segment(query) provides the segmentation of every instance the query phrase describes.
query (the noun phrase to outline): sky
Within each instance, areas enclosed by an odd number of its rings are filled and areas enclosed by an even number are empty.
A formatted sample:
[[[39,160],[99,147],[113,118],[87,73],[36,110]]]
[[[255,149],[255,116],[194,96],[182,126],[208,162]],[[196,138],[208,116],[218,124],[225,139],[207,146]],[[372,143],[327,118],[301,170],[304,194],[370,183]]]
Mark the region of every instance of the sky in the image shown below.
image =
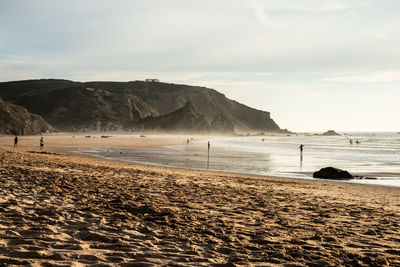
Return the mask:
[[[254,108],[268,111],[280,127],[299,132],[336,130],[341,131],[400,131],[400,0],[163,0],[95,0],[24,0],[0,1],[0,81],[7,81],[46,78],[59,78],[77,81],[128,81],[158,78],[163,82],[205,86],[217,90],[230,98]]]

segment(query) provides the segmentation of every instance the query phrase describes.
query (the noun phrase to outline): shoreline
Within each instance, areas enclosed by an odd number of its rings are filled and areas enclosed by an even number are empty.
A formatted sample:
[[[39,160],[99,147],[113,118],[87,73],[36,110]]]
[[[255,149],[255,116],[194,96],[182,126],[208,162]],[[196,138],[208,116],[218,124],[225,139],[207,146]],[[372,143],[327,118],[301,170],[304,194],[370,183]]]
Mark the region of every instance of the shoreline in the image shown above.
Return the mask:
[[[312,177],[312,172],[303,172],[301,173],[295,172],[293,173],[303,175],[306,177],[290,176],[286,173],[281,175],[252,173],[224,170],[217,170],[198,168],[189,168],[174,166],[169,166],[161,163],[139,162],[114,158],[105,156],[82,152],[78,151],[81,149],[125,149],[128,147],[141,149],[146,148],[155,148],[165,146],[185,145],[187,139],[194,138],[198,140],[205,139],[215,138],[215,136],[180,134],[160,134],[144,133],[148,135],[140,133],[131,134],[121,133],[111,135],[93,132],[91,133],[80,133],[75,135],[68,133],[61,133],[42,135],[46,138],[56,139],[50,143],[50,147],[46,146],[44,151],[74,155],[86,156],[89,158],[97,158],[117,162],[138,165],[187,170],[188,171],[202,171],[214,173],[224,173],[265,178],[289,179],[339,183],[378,186],[400,188],[400,185],[396,185],[372,183],[363,183],[362,181],[369,179],[357,179],[348,181],[344,181],[331,179],[316,179]],[[27,146],[22,149],[22,151],[40,151],[37,146],[35,147],[34,142],[39,140],[40,136],[22,136],[27,142]],[[13,150],[11,143],[12,136],[3,136],[0,136],[0,148]],[[364,176],[379,176],[379,175],[399,177],[400,173],[386,173],[375,172],[371,173],[363,173]],[[9,145],[5,145],[5,139],[9,139]],[[80,140],[76,143],[70,143],[70,141],[75,141]],[[354,173],[355,177],[360,174]],[[90,138],[85,138],[85,136],[90,136]],[[102,136],[107,136],[107,138],[102,138]],[[62,140],[58,144],[57,140]]]
[[[101,150],[103,149],[117,151],[122,148],[112,147],[105,148],[99,147],[92,148],[87,151],[68,151],[69,153],[85,155],[92,157],[122,162],[147,166],[161,167],[198,171],[204,171],[228,173],[247,176],[255,176],[269,178],[276,178],[295,179],[315,181],[328,181],[340,183],[361,184],[375,186],[384,186],[400,188],[400,184],[395,183],[390,183],[390,181],[398,181],[398,179],[390,179],[400,177],[400,173],[370,172],[362,173],[353,173],[355,178],[350,180],[321,179],[313,178],[312,176],[312,172],[296,172],[268,173],[246,172],[242,172],[237,170],[217,169],[201,167],[196,167],[176,166],[167,164],[148,161],[138,161],[130,159],[124,159],[102,154],[97,154],[96,150]],[[103,153],[107,153],[111,151],[106,151]],[[372,179],[368,177],[377,177]]]
[[[249,177],[263,179],[286,179],[299,181],[324,182],[329,182],[339,184],[351,184],[364,186],[397,188],[400,189],[400,185],[364,183],[358,181],[370,180],[368,179],[358,179],[356,178],[352,180],[341,180],[331,179],[313,178],[311,173],[307,176],[303,178],[296,176],[288,176],[284,174],[278,175],[268,174],[268,175],[252,173],[247,173],[234,171],[222,170],[207,169],[197,168],[190,168],[170,166],[166,165],[153,163],[149,162],[139,162],[127,160],[123,160],[100,155],[97,155],[84,152],[74,151],[68,151],[64,152],[73,155],[77,155],[86,156],[89,158],[95,158],[122,163],[128,164],[132,164],[137,166],[161,168],[165,168],[169,169],[189,171],[200,172],[208,172],[212,174],[225,174],[240,175],[244,177]],[[398,173],[393,173],[392,176],[398,177]],[[375,175],[379,175],[381,173],[374,173]]]

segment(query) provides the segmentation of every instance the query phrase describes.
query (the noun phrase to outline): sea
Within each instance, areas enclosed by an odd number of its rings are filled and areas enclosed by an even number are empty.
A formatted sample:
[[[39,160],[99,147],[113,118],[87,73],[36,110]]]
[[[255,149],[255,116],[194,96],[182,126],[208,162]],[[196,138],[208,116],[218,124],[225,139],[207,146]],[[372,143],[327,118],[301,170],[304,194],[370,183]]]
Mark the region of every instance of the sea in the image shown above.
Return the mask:
[[[268,136],[248,136],[197,138],[189,138],[188,144],[186,137],[182,137],[182,144],[178,145],[153,148],[95,148],[79,152],[81,153],[116,160],[161,166],[168,166],[188,169],[221,171],[277,177],[312,179],[312,173],[324,167],[329,166],[346,170],[358,178],[346,182],[400,187],[400,133],[392,132],[369,132],[367,133],[342,133],[338,136],[323,136],[316,134],[299,134]],[[303,144],[303,151],[301,154],[299,146]],[[208,142],[210,142],[210,148],[208,151]]]

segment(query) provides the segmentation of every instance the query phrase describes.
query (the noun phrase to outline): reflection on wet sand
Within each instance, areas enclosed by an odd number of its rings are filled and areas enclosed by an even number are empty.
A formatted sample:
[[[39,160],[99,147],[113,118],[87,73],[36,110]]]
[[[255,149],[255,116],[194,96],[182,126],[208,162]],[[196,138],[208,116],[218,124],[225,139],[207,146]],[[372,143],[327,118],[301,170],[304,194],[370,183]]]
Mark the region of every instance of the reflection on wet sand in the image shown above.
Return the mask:
[[[300,154],[300,170],[304,169],[303,168],[303,154]]]

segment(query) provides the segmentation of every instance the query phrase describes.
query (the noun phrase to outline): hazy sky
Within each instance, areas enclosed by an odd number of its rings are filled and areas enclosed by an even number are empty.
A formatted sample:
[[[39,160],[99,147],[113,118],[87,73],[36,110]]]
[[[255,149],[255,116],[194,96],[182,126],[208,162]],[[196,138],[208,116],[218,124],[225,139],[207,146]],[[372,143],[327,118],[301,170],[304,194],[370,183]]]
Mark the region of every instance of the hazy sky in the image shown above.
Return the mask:
[[[295,131],[325,131],[329,129],[340,131],[400,131],[400,1],[396,0],[258,0],[169,0],[91,1],[87,0],[65,1],[58,0],[12,1],[0,0],[0,81],[20,80],[35,78],[61,78],[79,81],[102,80],[131,81],[154,77],[166,82],[200,85],[216,89],[230,98],[255,108],[270,111],[273,119],[283,128]]]

